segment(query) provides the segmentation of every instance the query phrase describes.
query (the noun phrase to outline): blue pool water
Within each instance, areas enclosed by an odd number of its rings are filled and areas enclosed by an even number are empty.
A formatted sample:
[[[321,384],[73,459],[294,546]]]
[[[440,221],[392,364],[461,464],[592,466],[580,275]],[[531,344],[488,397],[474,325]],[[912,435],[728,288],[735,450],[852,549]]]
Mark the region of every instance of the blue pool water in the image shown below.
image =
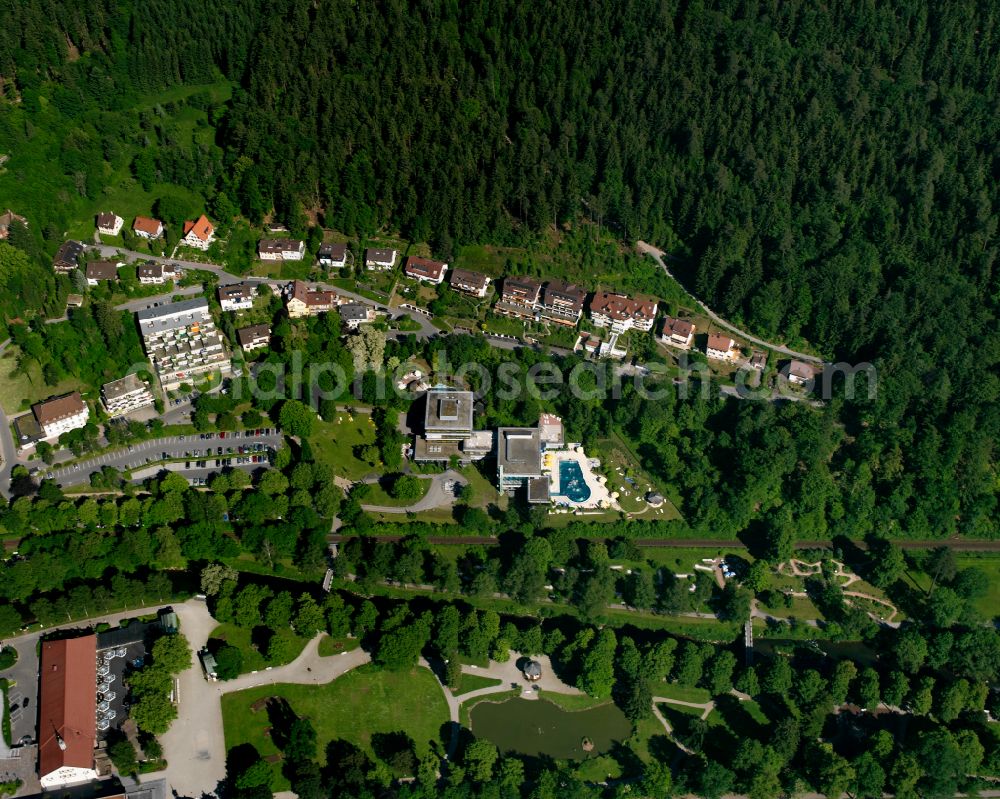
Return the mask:
[[[585,502],[591,497],[591,491],[584,480],[581,467],[576,461],[562,460],[559,464],[559,494],[574,502]]]

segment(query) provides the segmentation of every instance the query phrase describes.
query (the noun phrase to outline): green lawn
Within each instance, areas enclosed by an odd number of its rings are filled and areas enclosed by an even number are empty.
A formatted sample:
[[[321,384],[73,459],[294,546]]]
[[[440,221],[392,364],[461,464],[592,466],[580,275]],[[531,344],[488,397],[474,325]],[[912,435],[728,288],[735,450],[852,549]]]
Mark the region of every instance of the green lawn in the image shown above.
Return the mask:
[[[674,683],[664,683],[657,684],[653,688],[653,692],[654,696],[662,697],[686,702],[701,703],[699,704],[707,703],[712,698],[708,690],[700,688],[684,686]]]
[[[611,699],[598,699],[585,694],[575,695],[565,694],[549,691],[539,690],[540,697],[560,707],[565,710],[573,712],[577,711],[586,710],[609,703]]]
[[[318,654],[323,657],[335,656],[356,649],[360,646],[360,641],[356,638],[352,638],[336,639],[329,636],[324,636],[320,641],[318,649]]]
[[[956,559],[959,569],[975,567],[984,571],[989,577],[989,585],[987,593],[975,601],[975,607],[989,619],[1000,615],[1000,557],[985,555],[979,557],[959,555]]]
[[[375,430],[369,414],[357,412],[352,417],[346,413],[341,413],[331,422],[314,419],[312,435],[308,438],[317,461],[327,464],[332,470],[334,474],[352,480],[357,480],[376,471],[375,467],[357,458],[354,453],[354,447],[375,443]]]
[[[424,497],[430,489],[431,483],[431,479],[419,479],[421,493],[415,498],[400,499],[392,495],[378,484],[370,484],[368,494],[364,500],[364,504],[376,505],[394,507],[406,507],[414,504]]]
[[[20,351],[16,345],[10,344],[0,358],[0,402],[6,414],[14,414],[29,409],[32,404],[44,399],[77,390],[85,391],[86,387],[74,378],[64,379],[54,386],[45,385],[39,366],[32,360],[26,374],[11,375],[16,366]]]
[[[269,666],[278,666],[292,661],[299,655],[306,644],[307,640],[298,636],[290,629],[277,631],[275,635],[287,641],[285,657],[272,661],[267,660],[265,656],[266,652],[260,652],[253,644],[251,630],[227,623],[214,628],[209,640],[223,640],[227,643],[240,649],[243,654],[243,673],[261,670]]]
[[[382,671],[373,666],[362,666],[323,686],[287,685],[262,686],[221,697],[227,750],[241,744],[253,744],[263,757],[277,753],[277,747],[265,732],[271,724],[266,710],[252,711],[251,706],[259,699],[275,696],[284,698],[298,716],[309,718],[316,729],[318,749],[321,760],[325,759],[326,744],[335,739],[348,740],[371,753],[372,734],[402,732],[412,737],[418,756],[426,753],[432,742],[440,740],[440,730],[450,716],[439,683],[429,670],[420,667],[407,672]],[[273,790],[287,790],[288,784],[276,763]]]
[[[456,688],[451,690],[457,696],[479,689],[500,685],[503,681],[498,679],[471,674],[463,673]]]
[[[612,490],[620,492],[619,502],[627,512],[645,511],[643,518],[648,519],[667,520],[683,518],[677,506],[679,499],[678,493],[674,487],[650,475],[642,466],[628,443],[618,433],[597,442],[597,455],[601,458],[604,471]],[[666,498],[666,502],[658,509],[650,509],[644,498],[646,493],[651,489],[659,492]],[[628,482],[625,478],[632,480],[635,484]]]

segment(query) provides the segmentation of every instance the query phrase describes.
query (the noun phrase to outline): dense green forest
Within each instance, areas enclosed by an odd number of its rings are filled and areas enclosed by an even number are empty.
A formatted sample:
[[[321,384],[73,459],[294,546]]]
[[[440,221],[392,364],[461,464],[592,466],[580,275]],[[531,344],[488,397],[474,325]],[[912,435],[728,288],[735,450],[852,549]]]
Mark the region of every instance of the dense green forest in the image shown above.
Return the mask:
[[[239,211],[255,222],[272,212],[297,230],[314,209],[325,224],[352,235],[393,228],[449,257],[469,242],[524,243],[544,225],[589,222],[669,248],[681,279],[707,304],[767,337],[809,340],[828,357],[876,363],[880,376],[877,400],[834,403],[821,449],[779,467],[788,476],[807,463],[827,472],[845,501],[810,500],[829,525],[856,506],[878,509],[861,517],[892,535],[996,535],[1000,328],[997,324],[996,228],[1000,169],[1000,43],[996,10],[987,4],[749,2],[449,3],[245,2],[207,14],[186,0],[78,5],[59,1],[7,4],[0,39],[5,113],[0,114],[0,151],[13,155],[0,178],[0,198],[31,217],[31,247],[50,252],[82,213],[130,185],[149,202],[169,193],[224,220]],[[765,429],[775,410],[757,407],[738,413],[702,409],[714,449],[704,457],[722,465],[741,446],[730,423]],[[45,302],[36,288],[19,308],[8,281],[2,305],[8,318]],[[686,437],[683,425],[658,443]],[[711,480],[692,501],[704,504]]]

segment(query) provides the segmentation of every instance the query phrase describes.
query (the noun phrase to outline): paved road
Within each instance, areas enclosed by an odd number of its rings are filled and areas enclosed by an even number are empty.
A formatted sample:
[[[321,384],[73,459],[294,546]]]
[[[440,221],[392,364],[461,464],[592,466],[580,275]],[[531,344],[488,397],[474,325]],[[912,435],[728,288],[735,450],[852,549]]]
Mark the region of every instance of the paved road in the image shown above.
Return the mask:
[[[210,615],[204,602],[192,600],[176,607],[182,630],[192,647],[192,667],[179,676],[179,717],[161,738],[168,765],[164,775],[177,797],[200,797],[207,793],[214,793],[225,776],[225,744],[221,704],[221,697],[225,694],[261,685],[283,683],[324,684],[369,661],[371,656],[360,648],[341,655],[322,657],[317,653],[322,634],[309,642],[298,658],[288,665],[242,676],[229,682],[209,682],[204,678],[197,654],[206,644],[217,623]]]
[[[737,540],[637,538],[633,541],[638,547],[659,548],[691,548],[725,550],[736,552],[746,550],[747,545]],[[897,540],[893,542],[904,550],[926,550],[944,546],[957,552],[974,552],[985,551],[1000,552],[1000,541],[988,540]],[[449,545],[488,546],[495,545],[499,539],[493,536],[430,536],[426,539],[431,543]],[[815,541],[808,540],[794,542],[794,549],[833,549],[832,541]],[[337,534],[333,534],[328,537],[329,543],[339,543],[354,537]],[[377,537],[381,540],[393,541],[402,539],[404,535],[385,535]],[[863,542],[854,542],[861,549],[867,548]]]
[[[450,491],[446,487],[446,483],[452,482],[458,485],[464,485],[468,482],[466,478],[456,471],[448,470],[442,473],[430,476],[424,475],[416,475],[420,479],[426,479],[432,481],[427,493],[418,502],[406,507],[361,504],[363,509],[370,512],[402,514],[429,510],[454,504],[456,496],[455,486]]]
[[[793,358],[815,363],[823,363],[822,359],[812,355],[795,351],[787,347],[760,339],[737,327],[713,311],[703,301],[698,301],[701,307],[711,320],[741,337],[753,343]],[[643,241],[637,241],[637,249],[641,252],[651,256],[668,276],[675,279],[663,259],[665,254],[663,251]]]
[[[9,497],[11,472],[17,461],[17,453],[11,430],[10,421],[0,406],[0,457],[2,461],[0,465],[0,492],[5,498]],[[9,338],[0,343],[0,356],[6,349],[11,341]]]
[[[58,467],[38,474],[38,479],[51,478],[64,487],[89,482],[90,475],[107,465],[120,470],[135,470],[154,462],[162,461],[164,451],[169,459],[214,460],[219,457],[231,457],[235,461],[239,457],[238,448],[243,445],[260,443],[266,447],[278,448],[284,439],[278,431],[267,435],[247,437],[243,434],[225,433],[209,433],[205,439],[201,439],[199,434],[153,439],[131,445],[126,448],[102,453],[70,466]],[[228,448],[233,448],[234,453],[226,454]],[[224,450],[222,456],[217,452],[220,447]],[[259,467],[267,463],[251,465]]]
[[[172,290],[166,293],[133,299],[116,306],[118,310],[128,311],[132,313],[149,308],[158,303],[163,303],[172,302],[174,297],[180,295],[186,297],[203,294],[205,288],[200,284],[196,285],[184,287],[176,287]]]
[[[149,255],[106,245],[95,245],[88,248],[97,251],[103,256],[108,257],[117,255],[128,261],[143,260],[151,260],[157,262],[178,264],[188,269],[197,269],[216,274],[220,286],[243,282],[283,286],[291,281],[284,279],[275,279],[261,276],[237,275],[227,272],[223,266],[217,264],[196,262],[179,259]],[[420,330],[412,333],[420,337],[432,337],[438,335],[440,331],[431,323],[430,319],[422,314],[398,309],[392,309],[388,305],[371,300],[361,295],[322,281],[308,280],[310,284],[334,291],[355,301],[371,305],[395,318],[406,314],[420,325]],[[201,288],[197,288],[200,294]]]

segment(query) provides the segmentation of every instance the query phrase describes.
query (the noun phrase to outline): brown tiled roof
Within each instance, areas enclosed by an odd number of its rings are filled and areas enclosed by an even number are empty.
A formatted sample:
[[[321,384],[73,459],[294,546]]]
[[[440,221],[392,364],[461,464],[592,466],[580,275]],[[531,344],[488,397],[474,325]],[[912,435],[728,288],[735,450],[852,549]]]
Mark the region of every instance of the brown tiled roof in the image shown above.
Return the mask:
[[[694,329],[694,325],[690,321],[669,316],[664,319],[662,335],[668,337],[672,335],[676,335],[685,339],[693,333]]]
[[[474,271],[456,268],[452,270],[449,283],[453,286],[466,286],[480,290],[485,289],[489,282],[489,277],[483,274]]]
[[[86,271],[86,278],[96,280],[118,280],[117,262],[111,261],[95,261],[87,264]]]
[[[329,243],[325,243],[320,246],[318,253],[319,255],[328,257],[334,261],[343,261],[346,255],[347,249],[347,244]]]
[[[281,253],[287,251],[299,251],[303,245],[303,241],[287,238],[281,239],[261,239],[258,246],[258,252],[263,253]]]
[[[808,364],[802,361],[796,360],[790,360],[788,367],[788,374],[805,380],[809,380],[815,377],[815,370]]]
[[[94,765],[94,750],[96,735],[96,636],[92,634],[82,637],[43,642],[41,648],[38,739],[40,776],[44,776],[65,767],[92,769]]]
[[[389,262],[393,260],[396,252],[394,249],[386,248],[368,248],[365,252],[365,261]]]
[[[446,263],[415,256],[409,256],[404,271],[408,274],[431,279],[436,280],[440,279],[447,267]]]
[[[557,302],[561,304],[569,304],[575,309],[581,309],[587,292],[577,286],[562,280],[548,280],[542,290],[542,302],[545,307]]]
[[[12,222],[17,221],[27,225],[27,221],[24,217],[14,213],[9,209],[4,213],[0,215],[0,227],[8,227]]]
[[[162,264],[150,261],[139,265],[137,268],[137,275],[139,278],[146,277],[162,277],[165,271]]]
[[[628,318],[645,320],[655,318],[657,302],[650,300],[644,300],[634,299],[626,295],[610,292],[600,292],[595,294],[590,305],[591,313],[598,313],[617,320],[623,320]]]
[[[263,337],[270,337],[271,329],[269,325],[265,324],[259,324],[239,329],[237,335],[241,346],[245,346],[254,343],[256,339]]]
[[[136,216],[133,225],[134,230],[143,232],[149,235],[156,235],[162,226],[161,220],[142,216]]]
[[[242,283],[223,286],[218,287],[218,294],[220,301],[226,299],[230,300],[255,297],[257,292],[256,285],[249,283]]]
[[[97,219],[97,226],[103,228],[112,228],[116,225],[117,218],[115,214],[111,212],[103,212],[98,214]]]
[[[721,351],[729,351],[734,345],[732,338],[723,334],[713,333],[708,336],[707,347],[709,349]]]
[[[183,233],[185,237],[191,232],[194,232],[195,236],[202,241],[207,241],[214,232],[214,227],[203,213],[196,221],[185,221],[183,229]]]
[[[297,280],[293,282],[291,298],[301,301],[307,305],[332,305],[336,303],[336,293],[332,291],[327,291],[311,289],[305,282]]]
[[[540,284],[536,281],[530,278],[524,277],[505,277],[503,280],[502,291],[502,295],[505,299],[514,298],[522,298],[532,302],[536,301],[540,290]]]
[[[40,425],[44,426],[53,422],[74,416],[82,412],[87,407],[78,391],[63,396],[35,404],[33,410],[35,416]]]

